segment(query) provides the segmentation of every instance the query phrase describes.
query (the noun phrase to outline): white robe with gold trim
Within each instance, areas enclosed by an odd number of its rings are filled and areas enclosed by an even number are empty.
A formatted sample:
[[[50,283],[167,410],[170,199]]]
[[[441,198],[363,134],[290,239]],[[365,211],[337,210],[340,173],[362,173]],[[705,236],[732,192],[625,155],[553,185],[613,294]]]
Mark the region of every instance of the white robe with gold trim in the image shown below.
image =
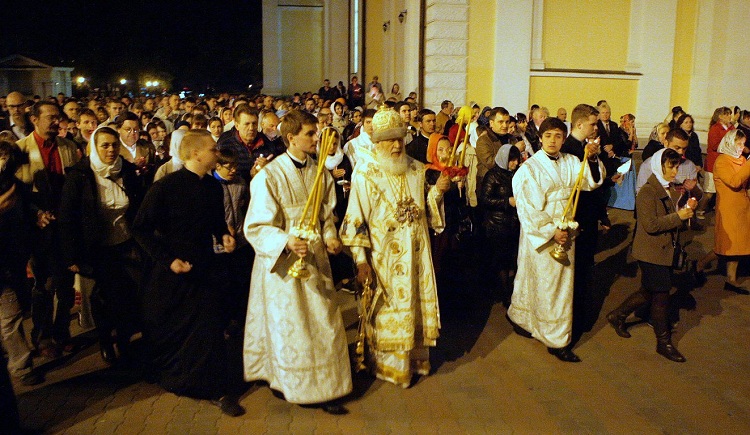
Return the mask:
[[[521,165],[512,182],[521,228],[518,257],[518,271],[515,279],[511,306],[508,310],[508,316],[517,324],[529,332],[548,347],[559,348],[567,346],[571,341],[574,274],[575,241],[567,252],[570,263],[565,266],[551,257],[550,252],[557,244],[553,239],[557,225],[557,220],[561,218],[582,164],[578,158],[573,155],[561,153],[557,162],[550,160],[544,152],[538,152]],[[584,174],[583,190],[590,190],[601,185],[602,176],[598,184],[594,182],[587,164]],[[600,161],[600,173],[604,174],[604,168]]]
[[[433,186],[426,195],[425,172],[423,164],[409,157],[409,167],[405,176],[409,194],[420,211],[419,217],[409,224],[398,222],[396,218],[396,205],[399,195],[393,183],[395,176],[388,177],[372,155],[360,159],[352,177],[352,187],[347,211],[340,230],[342,242],[351,248],[357,265],[367,261],[376,275],[374,315],[367,327],[369,343],[376,352],[407,352],[435,345],[440,326],[437,292],[429,241],[428,224],[440,232],[444,226],[442,196]],[[385,373],[388,380],[406,378],[410,362],[406,361],[404,370],[395,376]],[[377,361],[380,370],[382,361]]]
[[[247,381],[267,380],[272,388],[283,393],[288,402],[304,404],[319,403],[345,396],[352,390],[350,363],[344,326],[340,310],[334,300],[334,288],[324,240],[337,237],[332,212],[336,200],[332,176],[325,170],[325,193],[320,215],[320,231],[323,237],[309,243],[309,252],[305,259],[312,276],[306,280],[295,279],[286,273],[297,257],[294,253],[284,253],[290,231],[300,218],[316,175],[316,163],[308,157],[306,168],[297,169],[287,153],[277,157],[255,176],[250,184],[251,199],[244,226],[246,237],[256,251],[252,274],[244,339],[244,376]]]

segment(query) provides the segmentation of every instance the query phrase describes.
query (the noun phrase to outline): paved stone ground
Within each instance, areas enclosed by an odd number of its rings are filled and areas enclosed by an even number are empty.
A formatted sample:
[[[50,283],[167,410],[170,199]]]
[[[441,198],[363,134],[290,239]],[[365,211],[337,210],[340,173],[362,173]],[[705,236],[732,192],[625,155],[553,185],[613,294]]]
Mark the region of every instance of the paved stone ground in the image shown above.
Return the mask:
[[[487,292],[477,285],[477,273],[469,273],[450,295],[442,294],[443,328],[438,348],[432,352],[434,375],[420,379],[407,391],[360,374],[355,376],[355,393],[346,405],[351,414],[331,417],[320,410],[302,408],[275,398],[266,386],[251,386],[240,399],[248,414],[239,418],[227,418],[208,402],[178,397],[140,380],[134,372],[104,366],[94,344],[70,358],[45,364],[47,382],[31,389],[15,385],[24,426],[46,433],[65,434],[333,434],[582,433],[672,433],[687,434],[748,433],[750,426],[750,297],[724,291],[722,277],[714,273],[702,289],[684,288],[674,302],[681,307],[674,341],[689,361],[683,364],[673,363],[656,354],[654,332],[645,324],[633,325],[631,339],[619,339],[603,317],[639,285],[639,272],[626,247],[632,235],[632,213],[612,210],[613,229],[602,238],[596,273],[596,291],[592,307],[593,328],[578,341],[575,350],[584,362],[577,364],[563,363],[548,355],[542,343],[515,335],[504,318],[504,306],[488,302]],[[697,235],[687,249],[695,259],[712,246],[712,226]],[[341,294],[350,341],[354,341],[356,313],[351,296]]]

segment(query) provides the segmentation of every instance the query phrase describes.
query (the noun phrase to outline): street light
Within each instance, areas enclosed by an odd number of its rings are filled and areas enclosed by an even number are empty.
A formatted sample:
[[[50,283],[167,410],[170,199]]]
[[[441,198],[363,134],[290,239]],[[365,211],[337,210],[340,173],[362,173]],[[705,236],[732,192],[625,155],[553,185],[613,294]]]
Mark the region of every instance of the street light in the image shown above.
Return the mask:
[[[153,82],[152,81],[148,81],[144,84],[146,84],[146,87],[151,87],[153,86]]]
[[[153,84],[154,87],[158,87],[159,86],[159,82],[158,81],[154,81]]]
[[[123,78],[123,79],[120,80],[120,84],[123,85],[125,85],[127,82],[127,80]]]
[[[80,85],[84,84],[86,79],[83,76],[79,76],[76,80],[79,85]]]

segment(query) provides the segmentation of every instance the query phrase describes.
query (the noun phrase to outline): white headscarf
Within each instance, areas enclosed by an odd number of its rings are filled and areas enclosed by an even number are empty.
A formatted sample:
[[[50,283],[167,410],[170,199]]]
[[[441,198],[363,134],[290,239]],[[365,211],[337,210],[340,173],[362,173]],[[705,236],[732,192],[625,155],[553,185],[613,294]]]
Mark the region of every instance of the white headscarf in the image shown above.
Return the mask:
[[[183,167],[183,162],[180,158],[180,146],[183,139],[185,135],[188,130],[179,129],[172,132],[170,142],[170,146],[169,153],[170,151],[171,160],[174,171],[178,170]]]
[[[718,153],[722,154],[726,154],[734,158],[739,158],[742,154],[742,150],[737,147],[735,143],[736,139],[737,131],[738,130],[734,129],[727,132],[722,139],[718,147]]]
[[[337,134],[337,139],[333,146],[334,146],[336,151],[333,155],[326,156],[326,160],[325,165],[328,170],[334,170],[342,162],[344,157],[344,153],[341,146],[341,135]],[[320,151],[320,146],[321,142],[318,142],[318,154]],[[328,128],[334,129],[331,127],[325,127]],[[325,131],[325,129],[322,130]]]
[[[508,170],[508,166],[509,156],[511,149],[514,145],[506,144],[499,149],[495,157],[495,162],[499,168]]]
[[[102,178],[114,179],[118,178],[122,167],[122,157],[118,155],[118,156],[114,163],[110,165],[103,163],[96,148],[95,139],[97,132],[103,127],[98,127],[92,134],[89,141],[89,148],[90,166],[93,171]]]
[[[664,148],[659,150],[650,157],[650,167],[652,172],[657,178],[661,185],[667,190],[669,186],[669,182],[664,178],[663,170],[661,162],[663,154],[667,148]]]

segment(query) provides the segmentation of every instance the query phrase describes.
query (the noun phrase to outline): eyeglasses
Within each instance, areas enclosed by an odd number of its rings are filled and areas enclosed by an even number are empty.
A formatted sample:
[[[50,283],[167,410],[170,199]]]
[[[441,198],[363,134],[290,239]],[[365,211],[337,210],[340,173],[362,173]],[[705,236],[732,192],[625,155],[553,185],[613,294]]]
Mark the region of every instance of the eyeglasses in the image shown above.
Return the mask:
[[[128,134],[131,134],[140,130],[132,128],[131,128],[127,128],[122,130]]]

